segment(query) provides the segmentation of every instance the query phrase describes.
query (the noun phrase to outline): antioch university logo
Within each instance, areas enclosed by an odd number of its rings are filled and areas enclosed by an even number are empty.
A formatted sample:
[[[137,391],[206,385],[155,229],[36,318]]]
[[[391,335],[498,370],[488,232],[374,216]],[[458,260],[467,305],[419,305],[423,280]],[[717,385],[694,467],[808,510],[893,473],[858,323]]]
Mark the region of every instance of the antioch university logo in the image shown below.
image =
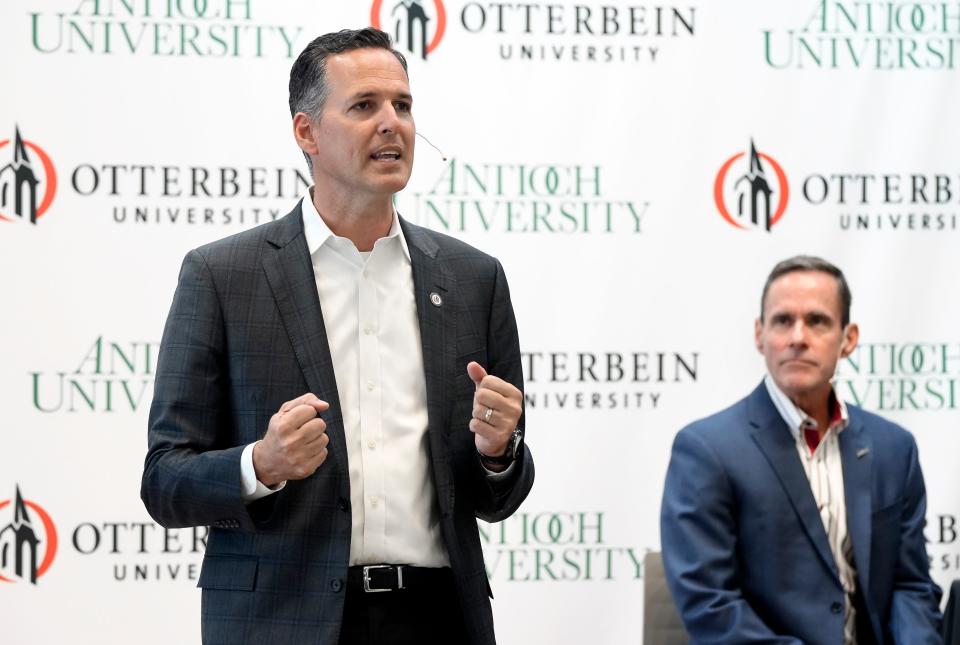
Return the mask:
[[[758,152],[752,138],[748,153],[740,152],[727,159],[721,167],[714,181],[714,200],[721,216],[730,224],[739,229],[759,228],[768,232],[779,222],[785,212],[789,196],[789,188],[786,176],[780,164],[768,154]],[[767,164],[773,170],[772,176],[767,173]]]
[[[45,214],[52,202],[56,191],[57,181],[55,169],[49,155],[34,142],[23,139],[18,127],[16,127],[13,141],[6,139],[0,142],[0,163],[9,158],[9,163],[0,166],[0,221],[28,221],[32,224],[36,224],[38,219]]]
[[[12,521],[0,529],[0,582],[11,583],[21,580],[36,584],[38,579],[44,575],[50,567],[56,555],[57,547],[57,534],[55,526],[49,514],[35,502],[23,499],[19,486],[16,486],[14,499],[0,500],[0,518],[12,517]],[[29,511],[35,512],[39,523],[35,522]]]
[[[434,52],[443,37],[446,26],[446,13],[442,0],[427,2],[420,0],[388,0],[386,8],[383,0],[375,0],[371,7],[370,21],[372,26],[387,32],[392,38],[397,48],[407,50],[410,55],[424,59]]]

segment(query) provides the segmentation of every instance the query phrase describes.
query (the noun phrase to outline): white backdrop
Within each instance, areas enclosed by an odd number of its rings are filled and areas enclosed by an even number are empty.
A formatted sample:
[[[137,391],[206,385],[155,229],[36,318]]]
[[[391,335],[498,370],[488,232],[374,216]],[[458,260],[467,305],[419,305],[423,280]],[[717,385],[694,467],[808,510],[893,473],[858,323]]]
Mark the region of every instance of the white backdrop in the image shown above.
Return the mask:
[[[426,0],[428,56],[400,41],[408,55],[418,129],[442,149],[448,161],[420,141],[413,177],[396,202],[403,216],[457,236],[500,258],[509,277],[526,360],[528,439],[537,461],[537,483],[520,513],[500,526],[483,526],[500,643],[638,643],[642,637],[642,554],[659,548],[659,501],[672,438],[679,428],[744,396],[764,374],[751,337],[763,280],[775,261],[799,252],[823,255],[845,269],[854,292],[853,318],[861,324],[863,349],[840,367],[838,386],[844,396],[907,426],[916,435],[928,487],[928,538],[934,578],[946,587],[960,569],[957,535],[960,366],[957,244],[960,224],[960,132],[957,128],[960,8],[941,3],[754,0],[645,4],[502,3]],[[313,36],[374,23],[392,32],[409,10],[400,2],[11,0],[0,5],[0,51],[5,100],[0,103],[0,393],[0,531],[14,522],[15,492],[19,486],[40,544],[37,583],[0,567],[0,620],[9,643],[199,643],[199,575],[204,529],[167,532],[153,524],[138,500],[156,351],[182,257],[191,248],[287,213],[304,189],[302,156],[291,138],[286,88],[291,61]],[[777,220],[768,232],[737,213],[754,142]],[[28,204],[17,213],[14,192],[28,194],[33,173],[39,217],[32,224]],[[18,129],[27,159],[15,153]]]

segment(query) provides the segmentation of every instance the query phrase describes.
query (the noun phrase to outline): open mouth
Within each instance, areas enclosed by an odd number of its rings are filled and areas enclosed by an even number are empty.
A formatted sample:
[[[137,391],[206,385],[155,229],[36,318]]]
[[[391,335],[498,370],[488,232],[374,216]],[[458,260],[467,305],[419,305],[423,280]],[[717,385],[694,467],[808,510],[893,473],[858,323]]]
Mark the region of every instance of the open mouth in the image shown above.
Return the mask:
[[[391,151],[387,150],[374,153],[375,154],[370,155],[371,158],[378,161],[396,161],[400,159],[401,155],[399,151]]]

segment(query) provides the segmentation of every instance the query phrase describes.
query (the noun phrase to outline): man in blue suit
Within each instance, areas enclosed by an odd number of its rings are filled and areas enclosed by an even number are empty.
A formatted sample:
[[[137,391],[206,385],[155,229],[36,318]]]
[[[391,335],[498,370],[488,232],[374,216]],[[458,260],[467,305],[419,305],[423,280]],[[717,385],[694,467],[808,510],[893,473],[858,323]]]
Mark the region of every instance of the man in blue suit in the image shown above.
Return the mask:
[[[914,438],[901,427],[838,399],[831,382],[838,360],[851,354],[858,341],[858,326],[850,322],[851,294],[841,270],[822,259],[800,255],[777,264],[766,281],[755,327],[756,346],[766,359],[768,375],[752,393],[728,409],[687,426],[676,437],[666,480],[661,515],[661,539],[666,578],[688,632],[696,643],[752,643],[824,645],[940,643],[939,589],[930,578],[924,540],[925,490]]]

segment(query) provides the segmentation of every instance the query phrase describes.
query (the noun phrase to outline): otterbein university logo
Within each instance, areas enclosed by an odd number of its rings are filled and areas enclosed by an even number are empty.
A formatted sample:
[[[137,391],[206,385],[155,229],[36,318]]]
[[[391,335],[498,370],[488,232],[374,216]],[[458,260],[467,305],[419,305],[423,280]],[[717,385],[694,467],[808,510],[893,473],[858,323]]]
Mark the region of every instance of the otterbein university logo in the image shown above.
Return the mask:
[[[727,159],[718,172],[714,184],[714,200],[721,215],[729,223],[738,229],[760,228],[769,232],[784,214],[790,194],[786,176],[780,164],[770,156],[757,150],[751,138],[749,153],[749,160],[745,159],[747,153],[740,152]],[[776,179],[776,189],[768,181],[763,161],[767,163],[772,169]],[[730,204],[735,204],[735,214],[731,214]]]
[[[8,139],[0,141],[0,165],[4,160],[4,154],[10,162],[0,166],[0,221],[29,221],[32,225],[47,211],[54,198],[57,182],[55,169],[49,155],[41,148],[31,141],[22,139],[19,129],[15,127],[15,133],[11,148],[6,147],[12,142]],[[28,150],[34,154],[39,163],[35,165]]]
[[[429,11],[422,0],[387,0],[392,7],[382,20],[384,0],[374,0],[371,9],[371,25],[390,34],[398,48],[404,48],[411,54],[425,59],[435,51],[443,36],[446,24],[446,13],[442,0],[432,0],[432,7]],[[380,25],[386,25],[386,29]]]
[[[17,485],[12,510],[10,499],[0,501],[0,545],[0,583],[13,583],[18,579],[30,582],[35,585],[38,579],[46,573],[55,558],[57,547],[57,533],[53,522],[48,513],[39,505],[22,497],[19,487]],[[40,523],[39,527],[35,525],[27,509],[36,513]],[[12,521],[3,527],[2,520],[12,516]],[[42,559],[38,553],[38,545],[42,545]],[[37,535],[37,529],[42,531],[42,538]]]

